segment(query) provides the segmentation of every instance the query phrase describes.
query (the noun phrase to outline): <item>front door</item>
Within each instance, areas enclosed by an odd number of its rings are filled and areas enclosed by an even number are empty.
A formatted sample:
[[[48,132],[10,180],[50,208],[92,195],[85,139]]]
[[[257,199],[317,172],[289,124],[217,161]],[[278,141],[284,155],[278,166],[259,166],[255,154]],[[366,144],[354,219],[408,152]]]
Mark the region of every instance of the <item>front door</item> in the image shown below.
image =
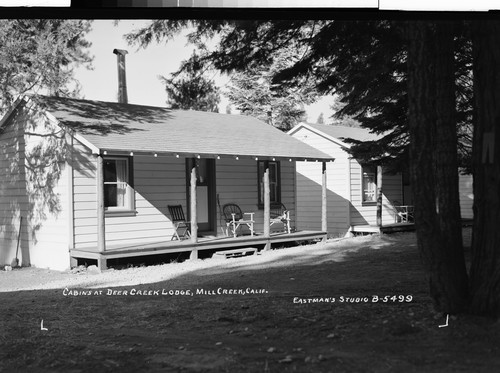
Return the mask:
[[[215,206],[215,160],[203,158],[199,159],[191,158],[186,160],[186,174],[187,196],[188,206],[190,206],[190,174],[192,168],[195,164],[197,172],[197,216],[198,230],[200,233],[209,232],[215,232],[216,211]]]

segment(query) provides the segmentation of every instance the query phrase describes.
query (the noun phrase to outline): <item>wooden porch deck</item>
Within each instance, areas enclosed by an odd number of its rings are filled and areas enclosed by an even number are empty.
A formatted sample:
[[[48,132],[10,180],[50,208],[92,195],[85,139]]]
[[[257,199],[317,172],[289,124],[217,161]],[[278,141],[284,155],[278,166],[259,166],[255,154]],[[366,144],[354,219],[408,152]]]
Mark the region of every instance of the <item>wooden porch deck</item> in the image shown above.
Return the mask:
[[[395,223],[391,224],[385,224],[380,227],[376,225],[360,225],[352,226],[351,232],[356,233],[376,233],[380,234],[387,233],[404,232],[411,231],[415,231],[415,227],[414,223]]]
[[[193,243],[190,239],[180,241],[176,240],[172,241],[164,241],[139,245],[108,245],[105,252],[98,252],[97,248],[79,249],[70,249],[70,255],[72,259],[92,259],[97,260],[99,268],[105,269],[107,259],[113,259],[152,255],[157,255],[184,252],[192,252],[192,257],[197,258],[197,251],[204,250],[216,250],[240,247],[248,247],[260,245],[270,245],[278,243],[302,241],[326,238],[328,232],[318,231],[300,231],[291,233],[272,233],[268,239],[261,234],[251,236],[225,237],[227,236],[212,237],[199,237],[197,243]]]
[[[412,221],[411,223],[395,223],[382,225],[382,228],[375,225],[362,225],[352,226],[351,232],[358,233],[389,233],[402,232],[415,231],[415,225]],[[461,222],[463,227],[472,225],[473,220],[468,218],[462,218]]]

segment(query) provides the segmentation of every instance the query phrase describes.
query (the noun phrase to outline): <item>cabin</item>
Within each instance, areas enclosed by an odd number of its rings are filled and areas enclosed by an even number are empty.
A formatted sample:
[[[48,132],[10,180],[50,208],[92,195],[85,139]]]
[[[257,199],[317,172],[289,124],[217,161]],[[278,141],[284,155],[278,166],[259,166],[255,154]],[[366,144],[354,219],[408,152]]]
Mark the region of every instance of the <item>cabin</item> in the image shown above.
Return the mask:
[[[1,215],[0,238],[0,265],[7,265],[16,257],[22,265],[65,270],[81,259],[95,260],[102,269],[110,259],[188,251],[196,259],[199,250],[213,250],[262,246],[266,248],[275,243],[326,238],[326,230],[305,231],[297,229],[295,222],[298,213],[296,202],[296,161],[317,162],[325,168],[334,158],[252,117],[205,112],[173,110],[158,107],[44,96],[37,95],[19,99],[0,122],[0,195]],[[227,226],[221,207],[229,203],[237,204],[244,213],[253,213],[253,234],[244,223],[238,230],[237,235],[227,234]],[[175,232],[176,223],[168,207],[181,205],[186,220],[191,224],[191,235],[186,239],[177,239]],[[282,203],[289,212],[292,229],[286,232],[279,224],[269,225],[270,208]]]
[[[342,140],[349,138],[364,141],[376,140],[379,136],[363,128],[301,123],[289,131],[289,135],[335,158],[335,163],[327,163],[327,198],[328,224],[327,228],[329,236],[341,237],[358,232],[378,232],[382,229],[393,230],[411,229],[413,224],[401,215],[402,211],[411,211],[413,204],[410,181],[408,175],[403,173],[390,173],[382,170],[382,175],[377,175],[377,167],[363,165],[351,156],[348,152],[350,145]],[[297,200],[297,209],[296,224],[298,229],[318,229],[318,219],[321,202],[321,174],[317,164],[309,162],[297,162],[296,170]],[[460,199],[462,218],[472,218],[472,179],[470,175],[459,175]],[[377,225],[377,207],[376,201],[377,179],[382,182],[382,226]]]

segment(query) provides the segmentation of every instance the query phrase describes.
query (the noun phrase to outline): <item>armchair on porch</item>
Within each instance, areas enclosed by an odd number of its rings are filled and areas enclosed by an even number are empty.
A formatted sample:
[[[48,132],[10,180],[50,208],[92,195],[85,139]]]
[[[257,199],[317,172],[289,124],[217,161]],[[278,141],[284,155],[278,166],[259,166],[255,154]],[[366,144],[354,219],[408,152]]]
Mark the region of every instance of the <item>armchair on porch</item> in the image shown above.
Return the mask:
[[[271,206],[270,215],[270,226],[271,226],[276,223],[282,223],[285,231],[289,234],[291,233],[290,218],[290,211],[286,209],[285,205],[281,203],[276,205]]]
[[[413,222],[414,220],[414,206],[410,205],[403,205],[398,201],[393,201],[392,203],[395,213],[395,223],[401,222],[402,223],[406,223]]]
[[[230,228],[234,238],[237,236],[237,229],[243,224],[247,226],[250,230],[252,237],[254,234],[254,213],[243,213],[240,207],[233,203],[224,205],[222,210],[226,224],[226,235],[229,236],[229,230]],[[244,215],[249,215],[249,219],[244,219]]]
[[[183,210],[182,205],[168,205],[168,209],[171,217],[174,228],[174,232],[171,238],[171,241],[175,239],[180,240],[184,238],[190,238],[190,232],[191,224],[185,218]]]

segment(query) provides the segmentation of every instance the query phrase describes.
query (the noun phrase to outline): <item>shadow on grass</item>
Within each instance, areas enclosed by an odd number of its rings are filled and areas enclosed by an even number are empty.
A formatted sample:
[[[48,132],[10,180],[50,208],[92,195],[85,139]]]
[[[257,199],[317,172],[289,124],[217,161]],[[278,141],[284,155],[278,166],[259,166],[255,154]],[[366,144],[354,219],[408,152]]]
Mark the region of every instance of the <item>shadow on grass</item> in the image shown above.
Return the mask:
[[[9,342],[1,354],[0,366],[8,371],[21,361],[24,366],[34,369],[47,366],[54,370],[89,369],[103,371],[124,370],[208,372],[239,371],[243,372],[286,371],[315,372],[344,371],[498,371],[499,365],[500,325],[469,317],[452,318],[448,327],[438,328],[444,321],[434,315],[412,233],[397,235],[340,241],[323,246],[311,246],[275,251],[261,256],[219,261],[218,265],[204,266],[202,261],[186,263],[193,267],[180,270],[184,263],[134,269],[129,272],[145,271],[145,280],[155,272],[164,272],[165,279],[141,285],[114,287],[109,282],[99,282],[97,274],[92,293],[102,291],[102,295],[63,295],[62,289],[0,293],[3,330],[0,340]],[[264,294],[220,295],[209,293],[220,289],[266,289]],[[205,289],[208,293],[189,296],[160,295],[164,291]],[[296,303],[296,298],[335,298],[336,302]],[[381,301],[381,296],[412,295],[411,301]],[[340,302],[342,297],[369,298],[367,302]],[[151,291],[151,295],[129,295],[134,288],[136,294]],[[113,291],[122,291],[122,295],[105,295]],[[41,318],[48,330],[40,331]],[[378,295],[379,301],[373,302],[373,295]],[[30,351],[20,355],[15,351]]]

